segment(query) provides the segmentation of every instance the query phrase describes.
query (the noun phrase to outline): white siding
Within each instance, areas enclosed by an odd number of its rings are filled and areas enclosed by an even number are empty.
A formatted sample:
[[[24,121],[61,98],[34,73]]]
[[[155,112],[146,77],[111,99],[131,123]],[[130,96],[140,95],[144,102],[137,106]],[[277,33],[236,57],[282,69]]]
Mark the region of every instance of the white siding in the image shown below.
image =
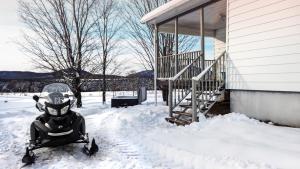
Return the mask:
[[[224,53],[225,48],[226,34],[226,28],[224,28],[216,30],[215,34],[214,47],[215,54],[215,58],[219,56],[223,51]]]
[[[228,0],[228,47],[228,60],[227,83],[227,88],[232,89],[259,90],[282,91],[300,91],[300,0]]]

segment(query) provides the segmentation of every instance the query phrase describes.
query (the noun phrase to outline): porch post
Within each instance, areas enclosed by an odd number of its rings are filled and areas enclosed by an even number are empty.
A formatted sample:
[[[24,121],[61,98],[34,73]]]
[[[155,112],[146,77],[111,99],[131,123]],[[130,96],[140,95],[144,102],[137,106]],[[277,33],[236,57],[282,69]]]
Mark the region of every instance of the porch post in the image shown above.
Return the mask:
[[[159,47],[158,32],[158,25],[155,25],[154,36],[154,54],[155,52],[154,56],[155,54],[154,58],[155,56],[154,60],[155,64],[154,62],[154,83],[155,99],[155,106],[157,106],[157,60],[159,56]]]
[[[175,20],[175,76],[178,72],[178,17],[176,17]]]
[[[200,28],[201,44],[201,49],[202,53],[201,62],[201,67],[203,71],[205,69],[205,65],[204,60],[205,62],[205,41],[204,28],[205,30],[204,25],[204,8],[201,8],[200,11]]]

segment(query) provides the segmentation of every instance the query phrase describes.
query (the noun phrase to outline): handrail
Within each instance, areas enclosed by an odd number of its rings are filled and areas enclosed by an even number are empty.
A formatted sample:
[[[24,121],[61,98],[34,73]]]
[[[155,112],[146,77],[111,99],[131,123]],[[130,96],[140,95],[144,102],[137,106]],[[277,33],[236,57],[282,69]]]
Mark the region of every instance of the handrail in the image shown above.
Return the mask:
[[[197,114],[201,112],[205,114],[206,112],[207,114],[208,106],[209,102],[213,101],[214,103],[216,100],[216,95],[221,93],[220,92],[223,87],[224,87],[225,81],[226,71],[225,66],[226,52],[224,51],[221,55],[217,57],[215,61],[201,72],[200,74],[195,77],[192,78],[192,111],[193,109],[192,117],[193,121],[198,121]]]
[[[204,56],[202,52],[195,58],[186,66],[173,77],[169,78],[169,97],[168,101],[169,107],[170,116],[172,117],[173,113],[173,110],[191,93],[192,81],[192,77],[200,73],[201,71],[201,56]]]
[[[197,76],[192,78],[192,80],[198,81],[212,68],[218,61],[225,53],[225,52],[226,51],[222,52],[222,54],[218,56],[215,60],[211,65],[204,69],[204,71],[203,71]]]
[[[204,54],[201,52],[200,56],[195,59],[188,65],[173,77],[172,77],[169,79],[173,81],[179,78],[187,69],[191,66],[199,59],[200,59],[200,57]]]

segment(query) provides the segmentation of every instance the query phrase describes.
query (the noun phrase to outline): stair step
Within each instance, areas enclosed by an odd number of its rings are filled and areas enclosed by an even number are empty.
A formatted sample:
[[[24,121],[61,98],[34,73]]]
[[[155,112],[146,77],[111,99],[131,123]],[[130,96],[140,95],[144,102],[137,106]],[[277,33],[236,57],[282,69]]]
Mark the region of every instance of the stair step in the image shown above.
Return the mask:
[[[192,101],[192,98],[186,98],[187,101]],[[202,99],[196,98],[196,100],[200,101]]]
[[[214,115],[206,113],[208,114],[204,115],[208,118],[210,118],[214,117]]]
[[[192,108],[192,105],[183,104],[179,104],[180,107],[187,108]]]
[[[187,101],[192,101],[192,98],[186,98]],[[201,99],[199,98],[196,99],[197,101],[201,101]],[[215,101],[213,101],[208,101],[208,103],[211,103]],[[221,94],[220,93],[220,95],[221,95]]]
[[[206,107],[208,108],[204,108],[200,109],[204,112],[202,112],[205,116],[207,113],[212,107],[216,102],[215,102],[211,103],[211,104]]]
[[[173,113],[179,115],[187,116],[188,117],[192,117],[192,114],[187,112],[178,111],[174,111]]]
[[[192,101],[192,98],[187,98],[184,100],[191,101]],[[201,98],[196,98],[197,101],[201,101]]]
[[[204,111],[208,110],[208,107],[203,107],[200,109]]]
[[[164,119],[169,122],[174,124],[183,126],[188,125],[192,123],[192,121],[181,120],[174,117],[169,117]]]
[[[221,91],[220,93],[214,93],[215,97],[216,96],[222,95]],[[184,100],[190,101],[193,99],[191,98],[187,98]],[[199,98],[195,98],[199,101],[202,99]],[[207,94],[209,94],[208,92]],[[201,97],[200,95],[199,97]],[[205,97],[205,96],[204,95],[204,97]]]

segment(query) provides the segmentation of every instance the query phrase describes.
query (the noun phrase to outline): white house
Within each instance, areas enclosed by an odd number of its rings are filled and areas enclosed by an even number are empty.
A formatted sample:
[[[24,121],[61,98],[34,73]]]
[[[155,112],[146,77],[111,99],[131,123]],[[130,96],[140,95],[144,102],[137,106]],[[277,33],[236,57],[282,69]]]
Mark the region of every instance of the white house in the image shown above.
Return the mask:
[[[179,124],[188,124],[197,120],[200,113],[209,114],[209,110],[219,102],[226,90],[230,95],[230,112],[238,112],[263,121],[270,121],[283,125],[300,127],[300,0],[172,0],[147,14],[142,18],[141,22],[156,26],[155,37],[156,62],[155,77],[159,83],[168,86],[169,96],[170,117],[166,120]],[[160,56],[158,51],[160,44],[158,44],[159,33],[174,33],[177,38],[178,34],[197,35],[202,43],[200,51],[185,53],[178,52],[178,38],[174,39],[176,43],[174,55]],[[204,44],[205,40],[204,36],[214,38],[215,61],[205,61]]]

